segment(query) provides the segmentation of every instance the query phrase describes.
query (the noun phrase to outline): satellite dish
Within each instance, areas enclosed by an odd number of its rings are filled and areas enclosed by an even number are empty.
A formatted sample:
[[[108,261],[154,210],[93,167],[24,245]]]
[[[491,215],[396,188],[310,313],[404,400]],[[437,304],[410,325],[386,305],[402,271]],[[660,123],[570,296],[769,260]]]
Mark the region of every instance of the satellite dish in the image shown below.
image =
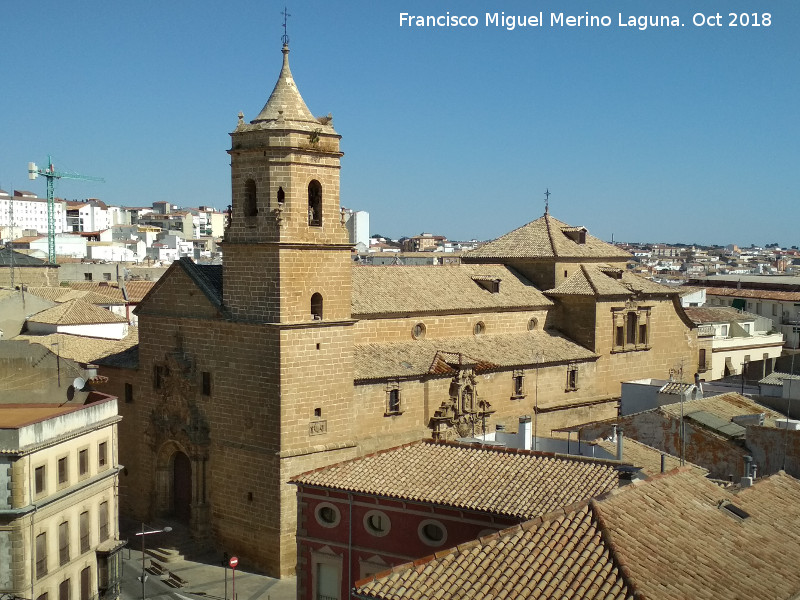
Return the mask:
[[[81,392],[86,385],[86,381],[84,379],[80,377],[76,377],[73,382],[73,387],[77,390]]]

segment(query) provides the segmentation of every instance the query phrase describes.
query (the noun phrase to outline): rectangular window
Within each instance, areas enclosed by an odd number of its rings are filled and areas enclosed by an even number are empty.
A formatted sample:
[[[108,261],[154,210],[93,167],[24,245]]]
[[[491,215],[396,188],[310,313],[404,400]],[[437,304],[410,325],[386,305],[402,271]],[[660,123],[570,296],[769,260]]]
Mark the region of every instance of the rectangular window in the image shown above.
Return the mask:
[[[103,279],[106,281],[111,281],[111,273],[108,272],[104,272],[103,275]]]
[[[57,460],[58,472],[58,485],[66,484],[68,479],[68,465],[66,456]]]
[[[107,465],[107,442],[101,442],[98,446],[98,465],[101,470]]]
[[[578,377],[578,371],[577,366],[568,366],[567,377],[567,382],[566,389],[569,391],[577,389]]]
[[[37,579],[44,577],[47,573],[47,550],[46,533],[41,533],[36,538],[36,575]]]
[[[647,327],[646,323],[640,323],[639,328],[639,345],[647,345]]]
[[[202,374],[202,395],[207,396],[211,396],[211,373],[203,371]]]
[[[703,348],[699,350],[698,370],[702,372],[707,370],[706,367],[706,349]]]
[[[86,272],[85,274],[84,272],[85,281],[92,281],[92,273],[88,272]]]
[[[401,413],[401,399],[399,387],[395,387],[388,390],[387,402],[386,415],[395,415]]]
[[[59,600],[70,600],[70,579],[67,579],[59,584]]]
[[[69,529],[68,522],[62,522],[59,526],[59,564],[62,566],[69,562],[70,558],[69,547]]]
[[[87,511],[80,514],[80,547],[81,553],[88,552],[90,548],[89,527],[89,513]]]
[[[45,466],[40,466],[35,469],[35,494],[38,495],[44,493],[45,489]]]
[[[624,347],[624,326],[616,326],[616,334],[615,345],[618,347]]]
[[[78,454],[79,454],[79,475],[84,476],[88,474],[88,449],[81,449]]]
[[[89,600],[91,595],[90,593],[91,589],[91,576],[90,578],[91,571],[91,567],[86,567],[81,571],[80,588],[80,600]]]
[[[102,502],[99,506],[99,542],[105,541],[109,537],[108,531],[109,527],[108,512],[108,502]]]
[[[637,323],[637,315],[633,312],[628,312],[626,319],[626,343],[630,345],[636,345]]]
[[[81,600],[87,600],[91,597],[92,583],[92,567],[87,567],[81,571]]]
[[[133,385],[130,383],[125,383],[124,395],[124,399],[126,403],[133,403]]]

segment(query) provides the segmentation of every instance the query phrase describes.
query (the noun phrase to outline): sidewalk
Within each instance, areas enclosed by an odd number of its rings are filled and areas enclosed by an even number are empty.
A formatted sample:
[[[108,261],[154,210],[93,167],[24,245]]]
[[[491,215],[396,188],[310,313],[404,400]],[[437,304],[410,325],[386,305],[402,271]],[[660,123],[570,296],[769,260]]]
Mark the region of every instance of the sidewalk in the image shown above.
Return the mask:
[[[162,565],[167,569],[188,582],[183,588],[172,588],[162,581],[167,578],[149,575],[147,582],[148,598],[167,593],[171,593],[194,599],[206,598],[210,600],[224,600],[226,596],[226,569],[212,561],[220,559],[210,554],[208,560],[199,558],[204,562],[179,559]],[[236,596],[238,600],[296,600],[296,578],[276,579],[237,568],[235,578]],[[141,552],[132,549],[124,552],[124,580],[137,579],[141,571]],[[227,599],[233,600],[233,589],[232,570],[227,568]]]

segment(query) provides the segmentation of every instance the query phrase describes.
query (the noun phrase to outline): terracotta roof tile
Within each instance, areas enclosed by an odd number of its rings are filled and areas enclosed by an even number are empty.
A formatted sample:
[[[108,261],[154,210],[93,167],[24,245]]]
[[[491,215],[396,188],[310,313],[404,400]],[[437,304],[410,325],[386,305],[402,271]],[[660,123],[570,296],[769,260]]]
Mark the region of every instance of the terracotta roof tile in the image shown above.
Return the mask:
[[[88,303],[81,299],[73,299],[44,310],[28,318],[29,322],[60,325],[99,324],[116,323],[127,323],[126,319],[104,308]]]
[[[689,318],[696,324],[723,323],[753,321],[757,319],[757,315],[740,311],[731,307],[707,307],[685,307],[684,310]]]
[[[13,340],[23,340],[33,344],[38,344],[49,350],[56,348],[59,356],[84,364],[95,363],[108,356],[122,354],[138,346],[138,328],[129,325],[127,336],[120,340],[87,337],[60,333],[44,335],[30,335],[26,334],[15,336]]]
[[[661,470],[661,451],[631,438],[626,437],[623,442],[623,461],[640,468],[643,473],[648,476],[659,474]],[[602,439],[592,442],[612,455],[616,457],[617,447],[617,441]],[[665,453],[665,470],[670,471],[680,466],[680,458]],[[692,463],[686,463],[704,476],[708,474],[708,470]]]
[[[295,477],[293,481],[303,484],[446,505],[465,509],[489,512],[522,518],[532,518],[570,504],[614,489],[619,482],[614,463],[596,460],[475,446],[429,442],[418,442],[327,467]]]
[[[781,414],[766,407],[746,397],[734,392],[704,398],[690,399],[685,401],[661,406],[659,410],[678,418],[682,414],[687,415],[694,412],[703,411],[715,415],[724,421],[729,421],[736,416],[764,413],[766,418],[765,424],[774,423],[775,419],[781,419]]]
[[[578,233],[585,228],[569,226],[547,214],[538,219],[464,254],[464,259],[535,258],[603,258],[620,260],[630,258],[630,254],[616,247],[586,233],[584,243],[578,243],[566,234],[571,233]]]
[[[553,303],[530,283],[519,275],[501,265],[470,265],[461,264],[438,266],[355,266],[352,271],[352,316],[380,314],[417,314],[485,309],[490,310],[508,308],[550,307]],[[499,291],[494,293],[486,289],[480,282],[499,280]]]
[[[417,565],[406,564],[356,583],[357,598],[379,599],[412,598],[448,600],[457,598],[584,599],[644,597],[654,600],[684,600],[691,597],[712,600],[771,598],[792,600],[800,591],[800,571],[795,567],[800,559],[800,482],[782,473],[769,477],[744,490],[721,488],[691,468],[685,467],[615,491],[597,499],[450,550]],[[748,514],[743,519],[724,507],[731,503]]]
[[[596,359],[597,355],[554,331],[548,330],[537,330],[520,333],[473,336],[450,338],[413,340],[402,342],[363,344],[356,345],[354,350],[355,380],[363,380],[417,376],[427,374],[444,374],[449,373],[437,359],[444,361],[453,360],[444,355],[458,356],[461,352],[465,361],[477,361],[486,370],[508,368],[522,365],[553,364]]]

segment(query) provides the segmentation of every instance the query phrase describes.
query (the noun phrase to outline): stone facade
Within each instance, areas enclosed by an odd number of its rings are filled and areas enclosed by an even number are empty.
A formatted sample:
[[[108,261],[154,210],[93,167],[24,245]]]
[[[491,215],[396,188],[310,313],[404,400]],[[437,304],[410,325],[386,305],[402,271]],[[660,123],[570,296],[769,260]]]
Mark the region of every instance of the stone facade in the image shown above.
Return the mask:
[[[140,342],[136,362],[105,369],[111,389],[131,401],[120,404],[126,427],[121,433],[121,450],[128,472],[121,510],[142,519],[170,515],[188,522],[197,541],[238,555],[244,564],[280,577],[295,571],[296,499],[289,479],[304,472],[424,437],[452,438],[494,430],[499,425],[515,429],[522,415],[534,415],[538,436],[548,436],[554,429],[616,416],[620,380],[629,377],[663,376],[682,360],[696,362],[696,334],[665,290],[626,291],[621,296],[549,297],[540,290],[568,283],[582,272],[582,261],[611,268],[623,261],[619,250],[545,216],[549,229],[564,231],[558,251],[575,245],[576,255],[547,260],[522,256],[511,260],[476,257],[470,264],[442,267],[354,267],[339,204],[339,137],[329,117],[313,118],[298,93],[288,65],[288,48],[284,48],[284,65],[272,95],[258,117],[247,124],[242,117],[231,136],[232,208],[223,246],[224,267],[201,267],[184,258],[174,264],[137,308]],[[648,343],[614,354],[612,313],[632,303],[650,311]]]
[[[116,434],[118,420],[116,399],[92,392],[88,406],[69,407],[56,404],[6,404],[0,407],[0,436],[3,450],[0,454],[0,588],[15,597],[47,598],[70,597],[83,600],[117,598],[121,563],[119,552],[123,544],[119,539],[117,524],[117,497],[119,470]]]

